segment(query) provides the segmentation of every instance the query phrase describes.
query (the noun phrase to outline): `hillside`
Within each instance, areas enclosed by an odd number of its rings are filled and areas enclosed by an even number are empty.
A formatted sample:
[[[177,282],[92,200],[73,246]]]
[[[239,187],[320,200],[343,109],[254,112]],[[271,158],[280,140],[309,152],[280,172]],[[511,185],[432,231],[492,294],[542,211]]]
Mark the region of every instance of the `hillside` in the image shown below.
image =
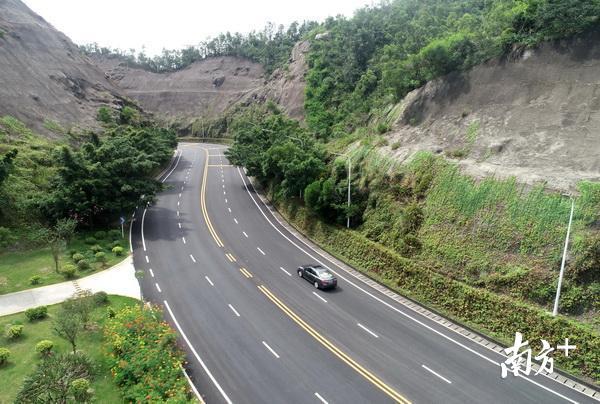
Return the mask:
[[[249,93],[263,85],[263,66],[245,59],[226,56],[210,58],[196,62],[183,69],[172,72],[156,73],[137,68],[128,67],[127,63],[116,57],[104,57],[94,56],[92,59],[101,70],[130,97],[135,100],[146,110],[155,113],[157,117],[168,121],[182,119],[188,121],[198,117],[212,118],[218,116]]]
[[[581,38],[543,44],[536,48],[514,53],[508,57],[492,60],[463,73],[454,73],[431,82],[407,95],[390,115],[395,124],[391,133],[387,135],[390,146],[383,149],[397,160],[403,161],[422,150],[440,153],[457,161],[469,173],[478,177],[490,175],[503,178],[514,176],[525,183],[547,182],[551,188],[566,190],[571,189],[581,180],[600,181],[600,35],[594,34]]]
[[[123,93],[105,78],[104,74],[91,63],[68,38],[18,0],[0,0],[0,116],[12,115],[42,134],[55,137],[61,132],[74,128],[97,127],[96,115],[98,108],[103,105],[116,106],[122,105],[124,101]]]
[[[92,61],[115,83],[146,110],[167,121],[181,121],[188,123],[200,118],[207,119],[219,117],[235,105],[248,105],[254,102],[274,101],[281,105],[289,115],[297,119],[303,119],[304,87],[304,75],[307,69],[305,55],[309,47],[308,41],[300,41],[293,48],[286,68],[278,68],[271,75],[267,75],[260,64],[241,57],[225,56],[210,57],[196,62],[180,70],[158,73],[145,70],[138,67],[130,67],[125,59],[114,55],[92,55]]]

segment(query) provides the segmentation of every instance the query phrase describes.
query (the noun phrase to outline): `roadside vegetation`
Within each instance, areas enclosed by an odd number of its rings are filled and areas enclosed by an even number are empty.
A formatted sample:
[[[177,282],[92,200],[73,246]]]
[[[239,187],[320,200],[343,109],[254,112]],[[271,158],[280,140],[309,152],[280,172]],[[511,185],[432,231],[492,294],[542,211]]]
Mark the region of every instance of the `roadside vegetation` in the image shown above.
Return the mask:
[[[0,347],[6,349],[10,352],[5,362],[0,365],[0,402],[9,403],[17,401],[17,396],[22,398],[17,402],[41,402],[34,400],[33,395],[41,399],[46,398],[46,402],[62,402],[57,398],[66,394],[70,398],[70,402],[85,402],[75,400],[74,393],[86,394],[102,398],[102,402],[122,402],[122,396],[111,375],[109,362],[104,353],[103,340],[103,329],[109,318],[109,314],[137,304],[134,299],[116,296],[109,296],[105,300],[102,294],[87,298],[89,302],[72,301],[66,304],[50,306],[46,310],[28,311],[29,317],[22,313],[0,317]],[[56,333],[57,321],[63,311],[67,311],[76,319],[74,332],[77,355],[72,355],[72,346],[70,342]],[[56,371],[60,371],[68,380],[60,387],[54,378]],[[82,390],[72,386],[76,379],[82,378],[88,382],[76,382],[88,387]],[[87,321],[84,329],[80,314],[73,314],[82,308]],[[46,368],[49,373],[45,378],[35,370]],[[9,331],[15,327],[21,327],[21,332],[17,335]],[[48,394],[43,397],[37,394]]]
[[[226,153],[233,164],[242,165],[266,188],[273,199],[296,225],[324,247],[371,276],[408,295],[505,342],[511,341],[516,330],[527,333],[528,338],[569,338],[578,341],[579,356],[558,363],[574,373],[600,381],[600,370],[597,366],[600,340],[598,317],[600,310],[600,232],[597,227],[600,217],[600,183],[581,182],[577,199],[570,254],[562,290],[560,313],[571,319],[554,319],[548,314],[556,292],[557,277],[570,208],[570,199],[540,187],[526,188],[511,180],[488,179],[477,181],[460,173],[456,166],[440,157],[425,153],[418,155],[408,165],[401,165],[379,153],[380,135],[360,136],[352,135],[324,144],[317,141],[310,131],[282,114],[273,104],[249,108],[232,122],[233,144]],[[347,206],[348,160],[352,162],[351,192],[352,204]],[[342,230],[349,215],[353,231]]]
[[[151,202],[163,186],[152,177],[169,161],[176,143],[176,133],[144,121],[133,107],[126,106],[117,111],[102,107],[97,115],[104,128],[100,133],[87,133],[50,140],[35,133],[11,116],[0,117],[0,293],[7,293],[79,277],[114,264],[128,254],[128,241],[122,238],[118,220],[120,216],[128,217],[138,203]]]
[[[4,331],[0,339],[0,403],[17,402],[22,403],[45,402],[59,403],[74,402],[167,402],[180,403],[195,402],[189,390],[187,382],[182,372],[183,354],[176,344],[176,334],[162,318],[160,310],[149,307],[142,308],[135,299],[117,296],[109,296],[102,292],[94,294],[83,292],[60,304],[48,307],[43,306],[12,315],[0,317],[0,329]]]

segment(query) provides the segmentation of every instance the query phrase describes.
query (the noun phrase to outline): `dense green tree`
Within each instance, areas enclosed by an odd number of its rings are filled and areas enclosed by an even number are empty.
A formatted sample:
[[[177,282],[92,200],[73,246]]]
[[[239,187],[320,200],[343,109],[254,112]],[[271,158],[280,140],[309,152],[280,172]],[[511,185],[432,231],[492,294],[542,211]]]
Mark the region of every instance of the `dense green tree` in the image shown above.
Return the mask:
[[[86,225],[93,226],[98,220],[107,221],[116,219],[120,214],[133,210],[143,194],[146,201],[151,201],[162,185],[152,177],[156,170],[170,159],[176,141],[175,134],[171,131],[153,127],[117,126],[108,130],[102,140],[95,135],[77,151],[73,151],[69,146],[62,146],[57,152],[58,172],[51,185],[51,191],[40,203],[42,210],[51,218],[57,219],[67,217],[72,218]]]
[[[16,157],[18,153],[17,149],[12,149],[5,154],[0,160],[0,186],[2,186],[3,182],[7,179],[10,172],[13,166],[13,161]]]

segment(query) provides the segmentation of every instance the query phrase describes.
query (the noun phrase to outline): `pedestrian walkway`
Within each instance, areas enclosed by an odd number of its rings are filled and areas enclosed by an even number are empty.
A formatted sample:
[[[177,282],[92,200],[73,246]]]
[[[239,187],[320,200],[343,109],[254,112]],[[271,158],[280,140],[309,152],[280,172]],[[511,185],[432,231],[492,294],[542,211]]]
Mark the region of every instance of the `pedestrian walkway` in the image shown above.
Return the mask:
[[[29,308],[45,305],[50,305],[62,302],[82,290],[89,290],[93,293],[103,291],[107,293],[141,299],[141,294],[138,281],[135,277],[135,272],[132,255],[110,268],[83,278],[56,284],[26,290],[8,294],[0,295],[0,316],[21,312]]]

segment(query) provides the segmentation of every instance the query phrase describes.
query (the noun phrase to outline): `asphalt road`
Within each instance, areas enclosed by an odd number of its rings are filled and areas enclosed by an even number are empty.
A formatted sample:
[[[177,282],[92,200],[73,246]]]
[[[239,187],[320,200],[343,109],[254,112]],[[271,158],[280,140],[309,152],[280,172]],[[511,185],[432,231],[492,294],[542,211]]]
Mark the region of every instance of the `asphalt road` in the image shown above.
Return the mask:
[[[172,166],[162,178],[168,188],[152,206],[136,211],[131,231],[135,267],[145,273],[141,282],[144,298],[164,307],[166,318],[180,331],[182,344],[188,354],[188,372],[206,402],[265,403],[383,403],[388,402],[443,403],[525,403],[594,402],[591,398],[542,376],[500,378],[504,357],[410,310],[331,263],[297,239],[279,224],[255,194],[243,171],[230,165],[223,155],[224,146],[201,144],[181,144]],[[297,266],[318,261],[336,271],[339,288],[329,292],[318,290],[295,274]]]

